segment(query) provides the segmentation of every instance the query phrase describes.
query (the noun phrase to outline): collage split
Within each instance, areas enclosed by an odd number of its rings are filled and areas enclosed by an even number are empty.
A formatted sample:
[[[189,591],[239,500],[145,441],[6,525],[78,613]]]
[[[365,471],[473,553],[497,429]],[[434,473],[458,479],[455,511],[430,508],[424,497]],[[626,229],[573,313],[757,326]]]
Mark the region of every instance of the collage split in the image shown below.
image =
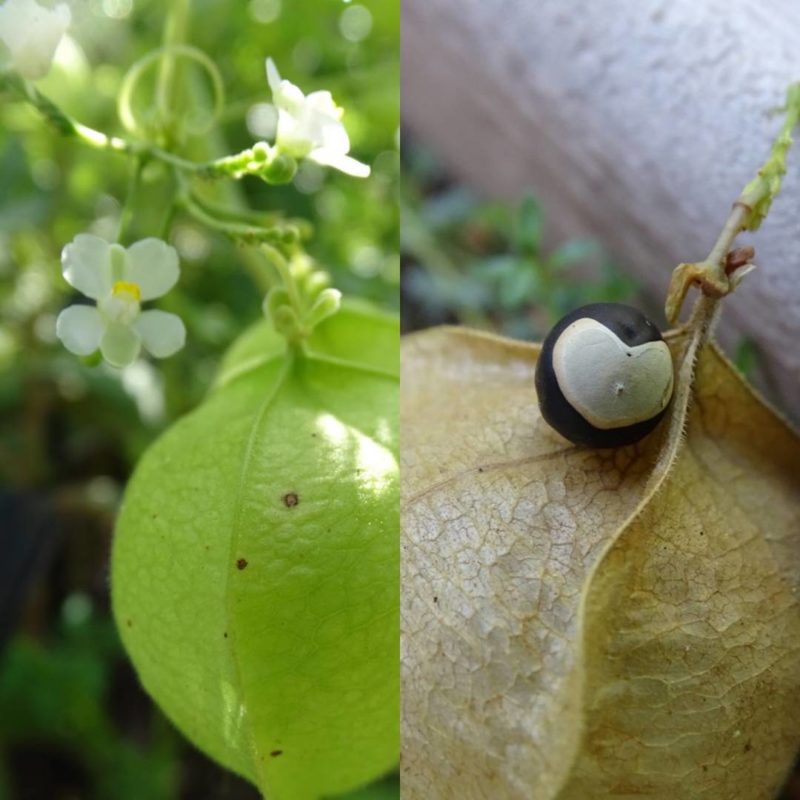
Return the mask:
[[[800,800],[800,144],[800,9],[795,0],[598,0],[0,0],[0,800]]]

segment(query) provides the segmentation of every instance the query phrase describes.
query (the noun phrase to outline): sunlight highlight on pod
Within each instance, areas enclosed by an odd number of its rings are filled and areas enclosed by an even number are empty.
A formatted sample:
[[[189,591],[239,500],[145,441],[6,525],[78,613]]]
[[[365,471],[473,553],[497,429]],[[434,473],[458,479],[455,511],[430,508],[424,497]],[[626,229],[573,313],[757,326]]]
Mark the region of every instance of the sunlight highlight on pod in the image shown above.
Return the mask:
[[[398,463],[395,457],[389,450],[358,431],[353,432],[357,447],[355,462],[362,475],[362,480],[368,489],[376,493],[381,493],[390,489],[397,478]]]
[[[225,739],[229,745],[233,745],[241,740],[241,729],[246,711],[239,695],[234,686],[222,679],[220,685],[225,713],[223,717],[223,734]]]
[[[327,442],[343,450],[355,444],[354,459],[357,473],[361,475],[362,481],[367,489],[379,493],[389,488],[396,479],[398,466],[395,456],[389,450],[359,431],[347,426],[331,414],[320,414],[316,421],[316,427]],[[384,420],[378,420],[378,439],[385,441],[389,439],[389,424]]]

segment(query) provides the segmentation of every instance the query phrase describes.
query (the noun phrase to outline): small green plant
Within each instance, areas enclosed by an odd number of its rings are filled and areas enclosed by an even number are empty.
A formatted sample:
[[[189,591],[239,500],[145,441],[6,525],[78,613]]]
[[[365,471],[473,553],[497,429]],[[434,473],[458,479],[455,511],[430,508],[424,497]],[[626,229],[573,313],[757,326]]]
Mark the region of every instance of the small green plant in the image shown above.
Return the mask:
[[[227,104],[221,70],[206,52],[188,43],[190,4],[185,0],[170,3],[163,44],[141,55],[121,81],[117,97],[121,134],[87,126],[35,82],[45,77],[71,16],[65,5],[49,10],[30,0],[5,0],[0,19],[9,69],[0,73],[0,89],[18,108],[35,109],[58,134],[101,157],[127,162],[131,178],[112,234],[87,227],[61,240],[63,280],[87,299],[61,309],[51,329],[86,370],[151,370],[141,356],[191,359],[192,332],[206,308],[190,309],[173,299],[175,288],[189,279],[178,234],[188,220],[194,232],[224,235],[238,246],[231,266],[243,265],[261,293],[264,316],[234,343],[207,398],[147,450],[123,499],[111,564],[113,608],[119,632],[144,686],[185,735],[218,762],[247,778],[269,798],[299,800],[339,795],[381,778],[395,768],[399,753],[397,408],[398,328],[396,317],[334,289],[330,272],[306,251],[313,231],[290,187],[323,200],[319,188],[329,167],[356,178],[368,178],[372,168],[352,157],[342,110],[327,89],[307,93],[281,75],[273,59],[253,58],[252,67],[266,73],[260,113],[271,117],[272,132],[236,152],[228,152],[220,128],[242,110]],[[246,178],[268,186],[280,200],[269,212],[248,207],[240,187]],[[323,211],[330,218],[340,214],[347,197],[341,191]],[[397,796],[396,781],[375,784],[374,796]],[[216,309],[213,295],[206,301],[210,318]],[[203,258],[194,258],[194,271],[203,271]]]
[[[17,641],[4,653],[0,682],[0,735],[4,758],[10,757],[35,743],[46,742],[50,755],[69,754],[82,766],[76,775],[78,791],[92,785],[97,797],[136,800],[143,797],[166,798],[176,795],[178,777],[173,767],[179,743],[162,716],[154,717],[147,730],[146,744],[141,747],[116,735],[115,721],[106,704],[116,661],[123,655],[111,621],[91,615],[91,606],[86,596],[73,594],[65,605],[66,612],[54,632],[56,641],[46,648],[26,638]],[[0,771],[0,799],[11,800],[17,795],[12,790],[9,779]],[[31,691],[31,687],[48,687],[46,691]]]
[[[524,339],[539,338],[566,312],[589,301],[620,302],[635,293],[635,283],[618,271],[594,240],[571,239],[549,250],[543,244],[544,215],[537,200],[528,194],[515,209],[496,202],[481,202],[462,188],[442,184],[443,177],[426,154],[412,148],[402,194],[402,248],[406,263],[403,290],[426,324],[453,319],[477,327],[498,329],[508,335]]]

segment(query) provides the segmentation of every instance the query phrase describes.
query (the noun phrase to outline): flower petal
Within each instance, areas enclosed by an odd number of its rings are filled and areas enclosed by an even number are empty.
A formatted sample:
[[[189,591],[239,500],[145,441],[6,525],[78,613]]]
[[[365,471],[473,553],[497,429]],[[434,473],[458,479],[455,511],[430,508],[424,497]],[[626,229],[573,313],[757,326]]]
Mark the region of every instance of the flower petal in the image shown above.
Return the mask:
[[[294,137],[304,139],[308,145],[307,152],[319,148],[323,148],[344,153],[348,153],[350,146],[349,138],[342,123],[325,115],[317,113],[312,109],[306,108],[300,116],[296,117],[293,133]]]
[[[278,149],[296,158],[304,158],[314,146],[314,141],[309,139],[306,132],[295,117],[284,109],[280,108],[278,114],[278,122],[276,136],[276,142]]]
[[[305,99],[307,109],[311,112],[324,116],[333,121],[340,121],[344,113],[344,109],[336,105],[331,93],[325,90],[319,90],[309,94]]]
[[[138,356],[141,346],[141,340],[139,334],[133,328],[117,323],[110,323],[102,337],[100,345],[102,354],[106,361],[113,366],[121,368],[131,364]]]
[[[282,80],[277,88],[273,93],[273,101],[277,108],[287,111],[294,116],[299,116],[303,114],[305,109],[306,99],[301,89],[287,80]]]
[[[136,283],[141,291],[141,300],[146,301],[163,295],[175,285],[179,276],[179,261],[177,251],[161,239],[150,237],[137,242],[127,249],[127,263],[124,280]]]
[[[159,310],[150,310],[142,313],[133,325],[141,337],[145,348],[154,356],[158,358],[165,358],[180,350],[185,344],[186,332],[183,322],[177,315]]]
[[[110,246],[106,241],[92,234],[78,234],[71,243],[65,246],[62,251],[62,272],[67,282],[88,297],[97,300],[107,295],[111,290],[112,282],[111,269]]]
[[[266,58],[266,70],[268,83],[273,93],[276,93],[279,89],[282,80],[277,68],[272,58]]]
[[[68,6],[62,3],[52,9],[43,7],[32,0],[7,0],[0,8],[0,38],[7,46],[10,52],[14,68],[23,76],[31,80],[35,80],[44,77],[49,70],[57,47],[70,22],[71,16]]]
[[[318,142],[320,142],[319,147],[334,152],[338,152],[344,154],[348,153],[350,149],[350,140],[344,125],[340,122],[327,122],[321,126]]]
[[[77,355],[84,356],[90,355],[98,349],[105,327],[102,319],[96,307],[87,305],[73,305],[62,310],[57,319],[56,326],[56,332],[58,337],[69,351]]]
[[[343,153],[325,148],[319,148],[309,153],[308,158],[322,165],[335,168],[346,174],[356,177],[364,178],[369,176],[371,171],[369,166],[350,157]]]

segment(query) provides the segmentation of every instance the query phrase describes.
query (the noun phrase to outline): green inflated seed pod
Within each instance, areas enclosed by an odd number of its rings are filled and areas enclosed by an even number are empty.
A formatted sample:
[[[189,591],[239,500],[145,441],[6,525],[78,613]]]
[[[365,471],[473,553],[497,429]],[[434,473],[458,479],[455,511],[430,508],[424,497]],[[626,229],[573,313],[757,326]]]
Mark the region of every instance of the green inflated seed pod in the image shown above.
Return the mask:
[[[376,778],[396,765],[399,748],[399,589],[397,423],[399,347],[397,319],[351,304],[320,324],[308,341],[308,356],[295,355],[266,321],[244,334],[225,360],[214,389],[203,404],[172,427],[143,457],[127,489],[116,532],[112,560],[112,597],[115,618],[143,685],[182,732],[212,758],[254,782],[269,800],[308,800],[340,794]]]

